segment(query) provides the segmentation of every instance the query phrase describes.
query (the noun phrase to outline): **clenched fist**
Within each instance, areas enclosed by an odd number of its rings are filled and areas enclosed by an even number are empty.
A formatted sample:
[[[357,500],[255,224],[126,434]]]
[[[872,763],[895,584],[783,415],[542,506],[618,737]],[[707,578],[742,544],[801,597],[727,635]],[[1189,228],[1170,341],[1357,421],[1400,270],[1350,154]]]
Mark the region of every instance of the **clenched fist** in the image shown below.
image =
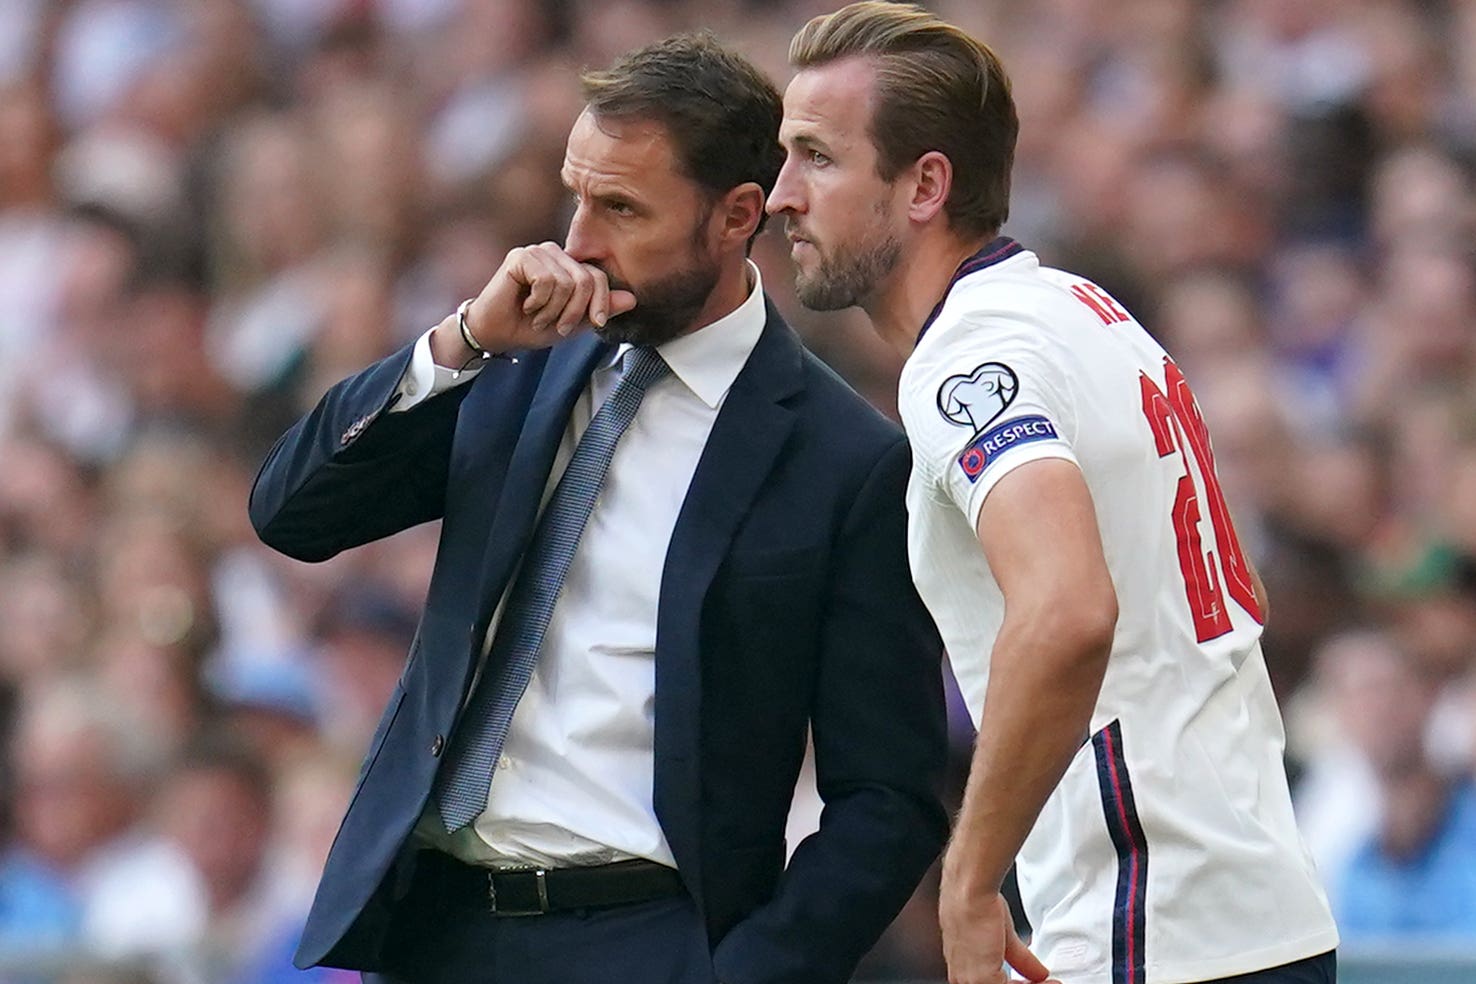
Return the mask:
[[[601,328],[610,317],[632,310],[637,302],[631,291],[611,289],[604,271],[573,259],[557,243],[549,242],[513,249],[467,310],[467,327],[479,345],[491,352],[550,347],[585,323]],[[455,368],[475,358],[475,354],[462,340],[454,313],[437,326],[431,337],[432,354],[437,364]]]

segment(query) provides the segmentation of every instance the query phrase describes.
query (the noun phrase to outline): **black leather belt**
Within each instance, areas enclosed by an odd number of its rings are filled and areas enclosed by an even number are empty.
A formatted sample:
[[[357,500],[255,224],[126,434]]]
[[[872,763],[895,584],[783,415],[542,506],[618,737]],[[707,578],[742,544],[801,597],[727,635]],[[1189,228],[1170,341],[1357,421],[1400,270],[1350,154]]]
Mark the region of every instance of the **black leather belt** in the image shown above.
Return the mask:
[[[421,851],[415,877],[445,901],[501,916],[528,916],[575,909],[603,907],[647,901],[679,894],[685,890],[677,870],[648,860],[632,860],[587,867],[525,869],[497,871],[465,863],[439,851]]]

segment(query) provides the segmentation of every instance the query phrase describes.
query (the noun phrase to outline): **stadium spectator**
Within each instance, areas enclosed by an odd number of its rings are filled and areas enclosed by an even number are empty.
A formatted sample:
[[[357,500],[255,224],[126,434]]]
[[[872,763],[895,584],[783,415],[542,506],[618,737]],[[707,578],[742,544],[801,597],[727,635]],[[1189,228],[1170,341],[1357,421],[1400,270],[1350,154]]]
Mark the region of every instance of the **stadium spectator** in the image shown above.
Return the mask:
[[[1345,724],[1358,728],[1382,802],[1381,818],[1342,866],[1329,869],[1337,888],[1339,926],[1349,941],[1389,941],[1403,936],[1427,943],[1472,937],[1476,932],[1476,790],[1469,777],[1447,775],[1432,760],[1426,748],[1429,716],[1436,693],[1432,679],[1390,647],[1368,649],[1358,685],[1361,699],[1345,716]]]

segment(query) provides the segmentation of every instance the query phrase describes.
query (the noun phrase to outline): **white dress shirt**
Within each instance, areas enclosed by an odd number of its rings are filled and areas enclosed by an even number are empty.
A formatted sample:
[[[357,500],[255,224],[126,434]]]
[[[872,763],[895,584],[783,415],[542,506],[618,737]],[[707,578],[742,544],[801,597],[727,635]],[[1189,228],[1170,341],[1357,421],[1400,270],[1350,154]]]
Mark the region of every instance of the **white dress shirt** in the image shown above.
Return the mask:
[[[741,306],[717,321],[657,348],[673,372],[650,386],[633,421],[621,439],[572,561],[545,635],[541,656],[515,713],[491,787],[487,809],[473,824],[447,836],[432,804],[416,829],[419,841],[470,862],[500,867],[589,865],[640,857],[675,866],[653,809],[654,655],[660,583],[670,536],[718,411],[763,330],[766,316],[759,270],[750,262],[751,290]],[[616,386],[629,345],[622,345],[593,375],[573,409],[543,493],[545,505],[594,414]],[[394,411],[402,411],[475,375],[437,367],[430,357],[428,332],[417,344]],[[482,648],[484,659],[499,619],[495,619]]]

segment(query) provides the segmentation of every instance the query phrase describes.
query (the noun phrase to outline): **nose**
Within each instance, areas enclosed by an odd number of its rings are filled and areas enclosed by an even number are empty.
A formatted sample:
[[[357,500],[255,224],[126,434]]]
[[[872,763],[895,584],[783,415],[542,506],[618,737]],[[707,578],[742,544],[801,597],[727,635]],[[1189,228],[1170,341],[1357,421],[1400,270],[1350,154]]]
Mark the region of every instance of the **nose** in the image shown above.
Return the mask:
[[[602,258],[602,247],[593,229],[593,224],[588,218],[586,206],[581,203],[575,210],[571,218],[566,238],[565,249],[569,256],[579,262],[593,262]]]
[[[771,215],[777,215],[787,212],[801,212],[802,201],[799,191],[799,183],[792,166],[793,157],[787,157],[776,179],[773,189],[766,202],[766,211]]]

